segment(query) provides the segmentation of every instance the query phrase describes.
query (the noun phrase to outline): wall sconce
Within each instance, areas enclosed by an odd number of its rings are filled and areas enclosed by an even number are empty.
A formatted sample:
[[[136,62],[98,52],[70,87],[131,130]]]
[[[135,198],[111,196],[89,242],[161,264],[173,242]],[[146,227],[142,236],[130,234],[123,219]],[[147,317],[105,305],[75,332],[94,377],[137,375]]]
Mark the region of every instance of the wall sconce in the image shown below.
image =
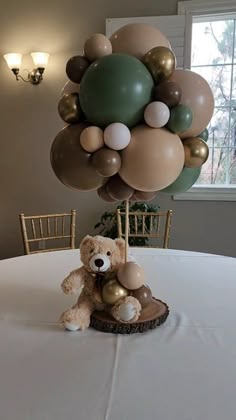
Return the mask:
[[[28,73],[28,79],[26,80],[19,74],[21,63],[22,58],[22,54],[14,53],[5,54],[4,57],[8,65],[8,66],[14,74],[16,78],[17,82],[20,78],[21,79],[25,82],[30,82],[30,83],[35,85],[40,83],[43,79],[43,74],[48,62],[49,57],[49,53],[39,52],[32,52],[31,55],[35,66],[33,70],[29,71],[27,69]]]

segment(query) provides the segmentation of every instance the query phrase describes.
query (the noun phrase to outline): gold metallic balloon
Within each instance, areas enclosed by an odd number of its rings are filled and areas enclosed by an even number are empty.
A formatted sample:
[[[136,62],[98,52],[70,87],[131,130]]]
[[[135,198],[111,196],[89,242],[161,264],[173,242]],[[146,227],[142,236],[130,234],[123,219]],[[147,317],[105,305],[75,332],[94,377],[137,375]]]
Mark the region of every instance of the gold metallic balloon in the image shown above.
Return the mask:
[[[155,82],[158,83],[162,82],[170,78],[174,71],[176,66],[176,59],[174,53],[168,48],[163,46],[159,46],[151,49],[143,58],[143,62],[150,72]]]
[[[128,290],[121,285],[116,279],[112,279],[107,282],[104,286],[102,290],[102,298],[104,303],[109,304],[115,304],[120,298],[125,297],[128,295]]]
[[[79,94],[77,93],[67,93],[69,94],[64,94],[61,98],[58,105],[58,112],[63,121],[64,121],[69,124],[71,124],[79,122],[82,118],[82,112],[80,107],[79,98]]]
[[[195,137],[190,137],[192,138],[187,138],[182,140],[184,148],[185,154],[185,161],[184,166],[188,168],[198,168],[202,166],[206,161],[208,157],[209,153],[209,150],[207,145],[202,139]]]

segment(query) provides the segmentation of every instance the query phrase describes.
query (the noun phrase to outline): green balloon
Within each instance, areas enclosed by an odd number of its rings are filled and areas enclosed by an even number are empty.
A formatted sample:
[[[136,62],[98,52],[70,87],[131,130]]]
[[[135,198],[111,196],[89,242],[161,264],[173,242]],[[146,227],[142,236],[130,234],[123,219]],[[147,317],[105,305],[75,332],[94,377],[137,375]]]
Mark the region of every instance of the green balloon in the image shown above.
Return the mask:
[[[195,137],[197,137],[205,141],[206,142],[207,142],[209,135],[208,129],[207,128],[203,130],[200,134]]]
[[[192,118],[193,118],[191,110],[188,106],[180,104],[170,110],[170,116],[169,120],[167,124],[167,128],[171,131],[175,133],[181,133],[181,132],[186,130],[191,126],[192,122]]]
[[[165,194],[172,195],[183,193],[185,192],[192,187],[192,185],[196,182],[199,177],[201,170],[201,168],[190,168],[184,167],[181,173],[177,179],[171,184],[167,187],[160,191],[161,192]]]
[[[103,127],[115,122],[120,122],[131,127],[142,121],[145,107],[151,101],[154,84],[151,75],[143,63],[134,57],[123,54],[112,54],[103,57],[93,62],[85,73],[81,81],[80,88],[80,101],[81,107],[87,119],[91,124]]]

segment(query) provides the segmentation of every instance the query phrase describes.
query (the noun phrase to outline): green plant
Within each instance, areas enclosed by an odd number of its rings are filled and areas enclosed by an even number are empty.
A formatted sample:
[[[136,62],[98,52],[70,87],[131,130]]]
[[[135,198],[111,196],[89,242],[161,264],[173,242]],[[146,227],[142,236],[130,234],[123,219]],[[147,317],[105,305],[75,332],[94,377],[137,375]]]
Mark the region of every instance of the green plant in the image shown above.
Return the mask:
[[[94,229],[98,229],[99,231],[98,233],[103,236],[109,237],[113,239],[117,238],[118,234],[117,227],[116,211],[112,212],[105,212],[103,213],[99,222],[95,224]],[[147,203],[136,202],[129,207],[130,212],[155,212],[160,210],[160,207],[156,205],[152,205]],[[148,246],[148,238],[139,238],[129,237],[129,245],[134,246]],[[123,202],[115,209],[120,209],[122,212],[125,211],[125,202]],[[131,232],[134,231],[134,221],[131,217],[130,222],[130,228]],[[150,227],[149,224],[150,222],[149,217],[146,221],[147,231]],[[124,225],[125,221],[123,217],[121,220],[122,224],[122,229],[124,232]],[[140,218],[137,223],[141,225],[142,222]]]

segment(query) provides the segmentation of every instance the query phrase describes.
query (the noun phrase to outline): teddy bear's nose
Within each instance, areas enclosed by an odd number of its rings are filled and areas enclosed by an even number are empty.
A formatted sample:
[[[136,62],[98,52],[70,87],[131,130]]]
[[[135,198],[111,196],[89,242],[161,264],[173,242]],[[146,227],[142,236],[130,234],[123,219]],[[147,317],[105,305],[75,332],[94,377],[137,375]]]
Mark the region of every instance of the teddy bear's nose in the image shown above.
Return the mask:
[[[102,259],[98,258],[99,259],[95,259],[95,261],[94,261],[96,266],[100,268],[101,267],[104,265],[104,261]]]

